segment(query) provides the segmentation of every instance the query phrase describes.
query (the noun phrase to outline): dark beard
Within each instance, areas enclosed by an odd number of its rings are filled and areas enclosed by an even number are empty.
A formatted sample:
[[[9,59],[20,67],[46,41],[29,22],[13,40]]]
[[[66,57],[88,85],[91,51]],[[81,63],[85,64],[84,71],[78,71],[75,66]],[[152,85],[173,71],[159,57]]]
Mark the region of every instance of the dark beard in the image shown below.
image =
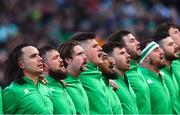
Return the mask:
[[[167,65],[164,63],[160,63],[160,62],[158,63],[154,63],[154,61],[150,59],[150,64],[155,65],[160,69],[165,67]]]
[[[67,78],[67,73],[66,72],[56,71],[49,70],[49,75],[55,79],[58,80],[62,80],[66,78]]]
[[[173,61],[179,58],[180,57],[170,56],[166,56],[166,60],[168,60],[172,62]]]
[[[80,67],[80,72],[83,72],[84,70],[83,66]]]
[[[117,79],[117,75],[116,77],[115,72],[110,72],[106,73],[102,72],[103,76],[107,79],[113,79],[111,80]]]
[[[142,56],[140,55],[139,55],[133,52],[131,52],[127,49],[126,48],[127,51],[130,55],[131,59],[136,60],[137,60]]]
[[[141,57],[140,55],[136,55],[131,58],[136,61],[137,60]]]

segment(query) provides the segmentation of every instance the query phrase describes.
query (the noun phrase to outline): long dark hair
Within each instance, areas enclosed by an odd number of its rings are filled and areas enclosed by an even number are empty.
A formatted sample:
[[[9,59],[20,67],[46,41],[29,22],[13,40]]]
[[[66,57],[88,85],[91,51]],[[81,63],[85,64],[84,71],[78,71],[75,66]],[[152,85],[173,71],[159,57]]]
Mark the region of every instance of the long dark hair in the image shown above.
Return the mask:
[[[22,55],[23,54],[22,49],[23,48],[29,46],[28,44],[23,44],[16,46],[9,55],[7,61],[6,59],[4,66],[5,64],[4,73],[4,77],[7,83],[8,84],[9,84],[14,81],[20,84],[23,84],[25,81],[21,78],[25,75],[24,74],[21,68],[20,67],[18,62]]]

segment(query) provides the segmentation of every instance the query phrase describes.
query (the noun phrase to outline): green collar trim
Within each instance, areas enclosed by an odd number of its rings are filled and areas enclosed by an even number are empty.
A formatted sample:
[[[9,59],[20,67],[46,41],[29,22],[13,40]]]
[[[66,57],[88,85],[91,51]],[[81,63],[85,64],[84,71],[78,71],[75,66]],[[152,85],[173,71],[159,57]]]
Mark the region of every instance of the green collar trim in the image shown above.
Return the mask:
[[[60,80],[57,80],[51,76],[47,75],[46,78],[48,80],[48,84],[54,85],[62,87],[65,86]]]
[[[32,85],[35,86],[36,86],[36,85],[33,80],[26,76],[25,75],[22,79],[27,83]],[[38,84],[39,81],[38,76],[37,78],[38,83],[37,81]]]
[[[143,67],[140,67],[144,73],[155,78],[159,79],[163,79],[163,75],[164,76],[162,72],[157,73],[152,71],[147,68]]]
[[[135,60],[130,60],[130,70],[132,70],[137,69],[138,65],[139,64],[134,61]]]
[[[79,77],[74,77],[72,74],[68,73],[67,78],[65,80],[66,83],[69,83],[72,82],[70,83],[75,82],[80,82],[79,79]]]

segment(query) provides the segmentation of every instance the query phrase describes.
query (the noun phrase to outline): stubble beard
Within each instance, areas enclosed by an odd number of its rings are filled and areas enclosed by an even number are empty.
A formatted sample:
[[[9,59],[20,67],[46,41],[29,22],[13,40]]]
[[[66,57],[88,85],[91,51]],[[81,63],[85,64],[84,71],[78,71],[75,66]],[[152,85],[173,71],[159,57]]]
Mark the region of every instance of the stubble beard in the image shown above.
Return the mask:
[[[57,71],[59,70],[53,71],[55,70],[49,70],[49,75],[54,78],[58,80],[62,80],[66,78],[67,77],[67,73],[65,72],[59,71],[61,70]]]

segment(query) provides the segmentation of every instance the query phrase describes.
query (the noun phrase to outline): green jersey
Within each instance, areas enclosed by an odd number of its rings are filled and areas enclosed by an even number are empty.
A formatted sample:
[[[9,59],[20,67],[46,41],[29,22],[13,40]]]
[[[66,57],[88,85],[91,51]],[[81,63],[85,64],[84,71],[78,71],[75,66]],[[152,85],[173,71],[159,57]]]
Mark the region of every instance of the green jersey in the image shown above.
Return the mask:
[[[123,112],[122,108],[121,103],[118,97],[111,86],[109,84],[109,80],[104,77],[103,78],[104,83],[105,82],[107,89],[107,93],[110,100],[110,102],[113,114],[123,114]]]
[[[53,114],[76,114],[76,110],[74,104],[72,100],[65,89],[65,85],[59,80],[57,80],[50,76],[45,77],[47,78],[48,82],[48,87],[52,92],[52,101],[54,110]]]
[[[151,108],[152,114],[172,114],[172,107],[171,103],[170,96],[169,92],[162,76],[158,73],[156,73],[146,68],[142,67],[140,69],[148,84],[150,93],[151,104]]]
[[[164,75],[164,80],[169,91],[170,95],[173,108],[173,113],[176,114],[180,114],[180,101],[179,88],[176,80],[173,73],[172,72],[171,68],[168,66],[164,67],[166,68],[161,69],[161,73],[162,71]]]
[[[136,103],[136,96],[128,81],[127,77],[125,74],[124,79],[120,74],[116,73],[116,75],[118,79],[114,81],[117,83],[118,87],[116,91],[116,93],[120,100],[122,105],[123,113],[124,114],[138,114],[138,111]]]
[[[2,90],[0,86],[0,114],[4,113],[3,112],[3,108],[2,99]]]
[[[7,87],[3,90],[3,96],[2,94],[3,102],[3,109],[5,114],[53,114],[53,105],[51,99],[51,93],[48,88],[47,86],[38,81],[36,85],[35,85],[33,81],[27,77],[23,77],[26,83],[20,84],[13,82]]]
[[[145,79],[140,71],[138,67],[138,65],[135,61],[131,60],[130,65],[130,70],[126,72],[127,77],[130,84],[133,90],[136,95],[136,100],[139,113],[140,114],[151,114],[151,104],[150,97],[149,88],[147,83]]]
[[[75,77],[70,74],[69,73],[67,79],[65,79],[65,81],[67,84],[67,85],[66,89],[68,93],[73,101],[77,112],[77,114],[88,114],[90,113],[89,108],[89,103],[87,95],[78,77]]]
[[[172,62],[171,67],[172,65],[172,72],[174,75],[177,81],[179,89],[180,89],[180,58]],[[180,91],[179,94],[180,96]]]
[[[89,101],[90,109],[90,113],[93,114],[113,114],[111,106],[110,101],[107,95],[109,95],[106,92],[106,88],[105,84],[102,79],[102,73],[98,70],[97,66],[89,62],[89,63],[86,64],[86,71],[82,72],[81,71],[80,77],[79,77],[82,84],[87,94]]]

